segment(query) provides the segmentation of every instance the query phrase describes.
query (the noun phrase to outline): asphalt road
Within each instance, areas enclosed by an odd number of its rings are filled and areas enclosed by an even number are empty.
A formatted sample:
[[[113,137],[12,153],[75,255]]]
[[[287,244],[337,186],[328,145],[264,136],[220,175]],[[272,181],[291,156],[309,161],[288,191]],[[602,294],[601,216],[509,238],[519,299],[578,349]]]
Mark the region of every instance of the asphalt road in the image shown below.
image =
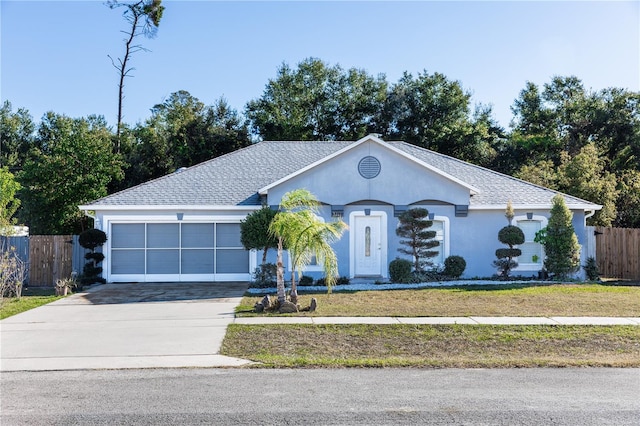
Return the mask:
[[[419,370],[413,369],[266,370],[258,369],[166,369],[37,372],[4,372],[1,377],[1,426],[24,425],[170,424],[175,425],[205,424],[220,425],[240,424],[257,425],[281,424],[296,425],[413,425],[420,424],[497,425],[640,425],[640,369],[585,369],[572,369]]]

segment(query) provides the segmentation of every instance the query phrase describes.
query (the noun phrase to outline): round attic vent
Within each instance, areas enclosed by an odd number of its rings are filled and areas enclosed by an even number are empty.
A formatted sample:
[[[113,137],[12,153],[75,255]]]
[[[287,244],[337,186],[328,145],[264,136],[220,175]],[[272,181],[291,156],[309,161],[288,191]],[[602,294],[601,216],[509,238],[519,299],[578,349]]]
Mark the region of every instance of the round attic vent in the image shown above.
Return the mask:
[[[372,156],[366,156],[360,160],[358,166],[358,170],[361,176],[366,179],[370,179],[374,178],[379,175],[381,169],[381,165],[378,159]]]

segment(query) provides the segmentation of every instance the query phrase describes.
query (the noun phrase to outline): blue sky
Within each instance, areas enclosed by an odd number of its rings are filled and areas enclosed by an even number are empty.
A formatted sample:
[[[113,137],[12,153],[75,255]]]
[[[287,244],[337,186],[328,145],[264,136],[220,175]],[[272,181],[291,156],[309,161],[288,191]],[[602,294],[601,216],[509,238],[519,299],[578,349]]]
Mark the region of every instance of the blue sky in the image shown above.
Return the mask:
[[[493,105],[494,115],[505,128],[512,117],[510,107],[528,80],[542,86],[555,75],[576,75],[589,88],[621,87],[640,92],[640,2],[525,2],[513,1],[475,2],[289,1],[233,2],[211,1],[162,1],[166,8],[156,39],[140,41],[151,52],[139,52],[132,58],[133,78],[126,79],[124,121],[132,125],[149,117],[151,108],[177,90],[185,90],[209,105],[222,96],[240,112],[248,101],[259,97],[281,63],[288,62],[292,67],[305,58],[314,56],[334,65],[364,69],[372,75],[385,74],[390,83],[396,82],[403,72],[440,72],[457,81],[473,94],[473,101]],[[23,106],[38,120],[48,110],[76,117],[98,114],[115,124],[118,76],[107,55],[120,58],[125,50],[120,31],[127,28],[120,10],[110,10],[100,1],[1,1],[1,99],[10,101],[15,109]]]

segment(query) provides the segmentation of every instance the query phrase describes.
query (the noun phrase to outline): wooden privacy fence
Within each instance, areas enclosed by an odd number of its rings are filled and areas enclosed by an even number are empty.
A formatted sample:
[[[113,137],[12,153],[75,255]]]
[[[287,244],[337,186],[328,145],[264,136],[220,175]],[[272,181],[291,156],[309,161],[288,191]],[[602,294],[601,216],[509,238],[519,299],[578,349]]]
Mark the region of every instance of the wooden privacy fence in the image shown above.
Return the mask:
[[[57,279],[70,277],[73,269],[73,235],[38,235],[29,237],[29,284],[35,286],[49,286],[54,285]]]
[[[640,280],[640,229],[625,228],[595,227],[596,239],[596,257],[600,273],[602,277],[635,280]]]

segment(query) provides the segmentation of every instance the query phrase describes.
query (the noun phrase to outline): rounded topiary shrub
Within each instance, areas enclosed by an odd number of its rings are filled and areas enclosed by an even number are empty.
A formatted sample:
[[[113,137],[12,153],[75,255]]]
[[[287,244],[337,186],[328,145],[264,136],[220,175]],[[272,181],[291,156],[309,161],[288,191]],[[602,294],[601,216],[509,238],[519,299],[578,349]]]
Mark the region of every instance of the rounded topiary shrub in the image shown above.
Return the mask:
[[[389,267],[389,275],[391,282],[396,283],[407,283],[412,282],[413,278],[411,273],[412,269],[412,262],[406,259],[397,258],[390,262]]]
[[[516,226],[510,225],[501,229],[498,234],[498,238],[501,243],[511,246],[523,244],[525,241],[525,236],[522,230]]]
[[[105,258],[104,254],[100,252],[91,252],[85,254],[85,259],[89,260],[93,260],[97,263],[102,262]]]
[[[444,275],[455,278],[457,278],[461,276],[466,268],[466,262],[462,256],[453,255],[446,258],[444,262]]]
[[[107,241],[107,237],[106,233],[98,229],[93,228],[87,230],[83,232],[79,235],[79,243],[82,247],[90,250],[94,250],[98,247],[103,245]]]

